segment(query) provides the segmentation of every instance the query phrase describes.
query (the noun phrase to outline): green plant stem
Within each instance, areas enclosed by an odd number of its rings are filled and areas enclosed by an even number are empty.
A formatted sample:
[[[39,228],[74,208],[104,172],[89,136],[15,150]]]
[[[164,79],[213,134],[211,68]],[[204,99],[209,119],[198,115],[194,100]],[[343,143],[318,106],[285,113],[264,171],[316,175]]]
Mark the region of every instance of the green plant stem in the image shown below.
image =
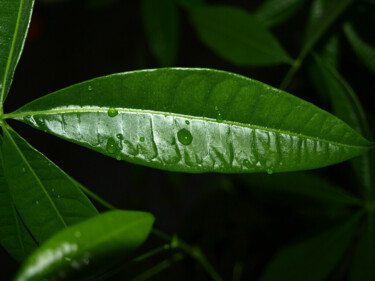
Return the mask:
[[[179,239],[177,248],[181,249],[183,251],[198,262],[205,270],[214,281],[224,281],[221,277],[216,271],[198,246],[192,246],[183,241]],[[77,183],[83,191],[90,197],[102,205],[112,210],[118,209],[111,204],[105,201],[105,200],[86,188],[81,185],[82,184]],[[161,239],[166,241],[170,244],[173,240],[173,236],[161,231],[154,228],[151,233],[153,234]]]
[[[164,270],[168,268],[174,263],[179,261],[183,259],[184,257],[181,253],[177,253],[170,258],[164,260],[158,264],[142,273],[138,276],[130,280],[133,281],[143,281],[148,279]]]
[[[282,90],[286,90],[293,78],[297,72],[300,68],[304,58],[305,57],[300,55],[295,61],[292,65],[291,67],[282,81],[279,87]]]

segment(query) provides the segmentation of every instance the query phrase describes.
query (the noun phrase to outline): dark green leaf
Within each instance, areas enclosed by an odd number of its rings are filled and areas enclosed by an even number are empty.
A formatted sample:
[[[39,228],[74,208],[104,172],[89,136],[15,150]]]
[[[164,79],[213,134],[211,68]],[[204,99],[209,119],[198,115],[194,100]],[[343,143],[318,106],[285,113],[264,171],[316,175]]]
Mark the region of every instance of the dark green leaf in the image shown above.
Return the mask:
[[[278,194],[290,194],[294,196],[302,199],[306,199],[330,206],[334,205],[337,206],[357,206],[363,204],[360,200],[324,179],[306,172],[300,172],[298,173],[286,173],[270,175],[260,174],[244,175],[240,175],[239,178],[252,186],[256,186],[262,189]]]
[[[265,25],[269,27],[274,26],[286,20],[295,14],[308,0],[268,0],[263,2],[261,6],[256,10],[255,14]]]
[[[56,234],[47,241],[27,259],[15,278],[16,281],[65,280],[83,280],[82,275],[84,271],[94,271],[117,258],[124,256],[138,247],[145,241],[151,231],[154,218],[150,213],[131,211],[112,211],[100,215],[70,227]]]
[[[148,37],[149,45],[152,52],[160,65],[161,66],[173,66],[175,63],[177,55],[178,31],[178,17],[176,0],[142,0],[142,7],[143,21],[146,33]]]
[[[277,252],[273,259],[267,267],[265,272],[259,281],[272,281],[276,280],[281,281],[322,281],[326,279],[330,273],[339,262],[356,230],[359,221],[363,213],[359,213],[343,223],[336,226],[329,230],[304,241],[287,247]]]
[[[305,41],[299,58],[304,58],[313,48],[316,44],[329,29],[332,25],[342,14],[355,0],[315,0],[312,4],[310,12],[310,15],[306,30]]]
[[[98,214],[95,208],[82,192],[73,180],[43,155],[30,145],[15,132],[9,129],[4,126],[4,142],[2,147],[2,151],[4,160],[4,171],[14,203],[24,222],[32,234],[39,243],[43,242],[56,232],[68,226],[79,222],[90,217]]]
[[[34,0],[1,0],[0,3],[0,107],[1,109],[5,100],[12,82],[14,72],[19,60],[25,41],[34,3]]]
[[[284,63],[292,63],[292,60],[284,50],[277,40],[263,24],[255,17],[245,11],[235,7],[227,6],[204,6],[191,9],[191,19],[202,41],[206,45],[223,58],[239,66],[257,66],[272,65]]]
[[[367,121],[362,107],[355,93],[350,86],[331,65],[327,64],[317,56],[315,56],[315,66],[319,75],[319,79],[314,82],[319,83],[319,88],[330,96],[334,114],[340,118],[363,135],[368,136],[369,132]],[[371,193],[371,172],[370,159],[368,154],[365,154],[352,160],[352,163],[358,177],[366,189],[365,193],[369,197]]]
[[[5,115],[5,118],[13,118],[29,124],[34,127],[90,148],[107,155],[134,163],[167,170],[199,173],[207,172],[239,173],[268,171],[269,173],[317,168],[343,161],[367,151],[372,145],[342,121],[309,103],[289,94],[254,80],[223,71],[203,69],[160,69],[138,71],[112,75],[87,81],[67,88],[32,102],[13,113]]]
[[[18,214],[10,194],[9,188],[4,176],[2,154],[0,150],[0,242],[1,244],[13,258],[19,262],[22,262],[31,252],[37,248],[37,246],[35,242],[25,227]]]
[[[372,214],[370,214],[366,223],[364,230],[360,236],[354,256],[353,264],[350,270],[349,281],[368,281],[375,280],[375,226],[374,219]]]
[[[350,22],[346,22],[343,26],[344,32],[349,43],[359,59],[374,75],[375,73],[375,47],[370,45],[363,40],[356,31],[353,26]]]

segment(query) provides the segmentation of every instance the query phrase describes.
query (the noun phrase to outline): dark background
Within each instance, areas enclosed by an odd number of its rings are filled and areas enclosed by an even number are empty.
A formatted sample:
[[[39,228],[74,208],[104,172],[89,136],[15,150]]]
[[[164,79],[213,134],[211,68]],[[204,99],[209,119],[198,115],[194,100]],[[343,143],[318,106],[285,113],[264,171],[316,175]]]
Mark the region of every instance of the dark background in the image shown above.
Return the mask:
[[[12,126],[34,146],[77,180],[117,207],[150,211],[156,216],[156,227],[170,233],[176,233],[191,244],[198,244],[208,256],[225,280],[231,280],[234,265],[243,266],[243,280],[256,280],[275,251],[285,244],[315,232],[340,218],[344,214],[329,210],[278,194],[268,193],[256,185],[250,186],[232,176],[215,174],[193,175],[165,172],[121,162],[15,122],[11,122]],[[76,83],[96,77],[118,72],[159,67],[148,48],[141,17],[140,1],[93,0],[75,1],[36,1],[31,27],[24,51],[15,75],[10,93],[5,105],[5,113],[10,112],[34,99]],[[200,42],[185,12],[180,9],[179,53],[176,66],[187,67],[205,67],[226,70],[247,76],[277,87],[288,70],[288,66],[253,68],[236,67],[218,57]],[[341,38],[341,72],[353,87],[370,116],[370,124],[374,119],[375,89],[371,74],[361,66],[343,38]],[[305,6],[296,16],[272,30],[292,57],[296,57],[301,47],[309,4]],[[209,280],[203,270],[192,259],[186,258],[151,280]],[[354,192],[355,179],[350,176],[350,168],[347,162],[313,172],[333,182],[345,189]],[[306,71],[302,68],[287,91],[329,110],[330,106],[320,100],[310,84]],[[2,280],[9,280],[19,266],[1,248]],[[126,270],[123,274],[125,279],[136,276],[141,271],[157,263],[165,254]],[[210,3],[220,3],[238,6],[252,12],[262,1],[206,1]],[[356,18],[359,25],[366,26],[364,34],[371,41],[369,27],[363,15],[367,10],[351,10],[349,16]],[[159,239],[151,236],[143,251],[162,244]]]

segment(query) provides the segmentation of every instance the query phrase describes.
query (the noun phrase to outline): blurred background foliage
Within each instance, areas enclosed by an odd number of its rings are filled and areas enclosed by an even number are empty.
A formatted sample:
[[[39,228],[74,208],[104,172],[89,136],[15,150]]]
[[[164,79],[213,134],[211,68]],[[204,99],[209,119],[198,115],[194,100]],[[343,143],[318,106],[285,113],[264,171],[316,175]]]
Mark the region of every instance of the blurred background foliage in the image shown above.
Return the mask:
[[[225,280],[259,280],[271,259],[279,249],[325,231],[341,222],[357,209],[356,203],[347,201],[346,193],[358,194],[358,182],[348,162],[315,171],[274,175],[244,175],[238,176],[214,174],[195,175],[172,173],[115,161],[105,156],[46,134],[42,134],[25,125],[13,122],[14,128],[21,130],[30,143],[46,155],[70,175],[117,207],[150,211],[157,217],[156,227],[166,232],[175,233],[191,244],[199,245]],[[278,88],[290,67],[288,64],[261,66],[240,66],[218,55],[203,43],[196,31],[188,10],[204,1],[181,0],[178,6],[175,0],[136,1],[108,0],[37,0],[25,49],[15,76],[15,81],[6,104],[7,112],[11,111],[30,101],[43,95],[87,79],[118,72],[167,66],[214,68],[233,72],[256,79]],[[353,43],[362,40],[364,46],[375,46],[375,2],[370,0],[358,1],[343,13],[313,49],[323,56],[327,57],[356,92],[365,109],[371,128],[374,128],[374,108],[375,102],[374,63],[360,55]],[[275,15],[264,5],[264,1],[207,1],[208,4],[229,4],[254,14],[267,26],[290,56],[296,59],[301,49],[312,6],[326,1],[288,0],[292,5],[282,14]],[[308,56],[286,90],[331,112],[330,99],[316,81],[321,78],[312,57]],[[192,260],[186,258],[152,278],[152,280],[210,280],[206,273]],[[333,272],[328,274],[330,280],[346,280],[357,240],[353,239],[344,253],[339,253],[343,257]],[[160,255],[125,271],[112,280],[129,280],[160,261]],[[17,263],[11,262],[5,251],[1,249],[0,258],[3,265],[2,279],[9,280],[17,268]],[[150,238],[144,249],[156,247],[161,242],[156,238]]]

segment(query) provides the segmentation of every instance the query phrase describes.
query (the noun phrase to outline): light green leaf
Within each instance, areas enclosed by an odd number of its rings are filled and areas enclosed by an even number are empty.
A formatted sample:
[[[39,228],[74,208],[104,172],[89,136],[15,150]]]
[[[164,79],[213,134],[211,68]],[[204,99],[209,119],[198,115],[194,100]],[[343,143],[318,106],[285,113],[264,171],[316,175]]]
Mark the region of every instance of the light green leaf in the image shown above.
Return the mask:
[[[255,16],[257,16],[266,26],[271,27],[279,24],[290,18],[292,16],[308,1],[306,0],[268,0],[263,2],[259,8],[255,12]]]
[[[34,0],[1,0],[0,3],[0,106],[1,110],[10,88],[15,70],[21,55],[30,21],[34,2]]]
[[[0,150],[0,242],[1,244],[13,258],[19,262],[22,262],[31,252],[37,248],[37,245],[29,233],[21,220],[19,215],[16,210],[15,206],[11,197],[8,185],[4,176],[2,154]],[[0,137],[1,143],[3,139]]]
[[[357,206],[362,205],[362,201],[357,198],[324,179],[306,172],[301,172],[297,173],[286,173],[269,175],[263,174],[241,175],[238,178],[250,185],[258,187],[264,191],[268,191],[276,194],[276,198],[280,199],[280,194],[288,194],[288,198],[291,194],[294,201],[296,197],[298,198],[305,199],[329,206],[336,206],[340,207],[349,206]]]
[[[167,170],[197,173],[208,172],[239,173],[268,171],[269,173],[318,168],[340,162],[363,153],[373,145],[346,124],[332,115],[301,99],[257,81],[227,72],[204,69],[157,69],[131,72],[106,76],[72,86],[32,102],[13,113],[5,115],[5,118],[13,118],[24,122],[34,127],[87,147],[112,157],[134,163]]]
[[[292,60],[269,30],[254,16],[239,8],[228,6],[201,6],[190,10],[190,17],[195,27],[202,42],[223,58],[239,66],[259,66],[272,65],[284,63],[292,63]]]
[[[324,232],[304,241],[288,246],[276,253],[259,281],[272,281],[276,280],[281,281],[321,281],[325,280],[339,262],[355,232],[359,221],[363,213],[358,213],[350,219]]]
[[[355,1],[353,0],[315,0],[312,4],[310,11],[310,15],[306,30],[305,39],[299,58],[302,59],[313,49],[316,44],[333,24],[341,16],[343,12],[347,10],[350,5]]]
[[[173,66],[175,63],[177,55],[178,35],[178,13],[176,0],[142,0],[142,6],[143,22],[150,48],[160,66]]]
[[[85,275],[85,271],[97,271],[117,259],[126,255],[130,252],[139,247],[146,239],[151,231],[154,218],[150,213],[131,211],[112,211],[100,215],[70,227],[56,234],[47,241],[27,259],[15,278],[15,281],[66,280],[82,280]]]
[[[15,132],[3,126],[4,134],[4,142],[2,147],[2,151],[4,160],[4,172],[16,207],[25,224],[35,239],[40,243],[48,239],[51,235],[68,226],[79,222],[87,218],[97,215],[96,209],[82,192],[73,180],[43,155],[30,145]]]
[[[375,46],[372,46],[365,42],[359,35],[354,28],[354,26],[349,22],[347,22],[343,24],[343,29],[347,39],[353,50],[356,54],[359,59],[363,64],[365,66],[374,74],[375,74]]]
[[[355,93],[350,86],[331,65],[327,64],[316,55],[315,56],[315,66],[318,71],[320,80],[316,80],[316,83],[319,83],[319,88],[330,96],[334,114],[340,118],[363,135],[368,136],[369,132],[367,121],[362,107]],[[371,188],[372,176],[370,159],[368,153],[353,159],[351,162],[359,179],[365,188],[365,193],[367,197],[371,197]]]
[[[354,257],[349,276],[349,281],[368,281],[375,280],[375,225],[374,221],[373,214],[369,214],[369,216],[363,231],[359,239],[354,255]]]

